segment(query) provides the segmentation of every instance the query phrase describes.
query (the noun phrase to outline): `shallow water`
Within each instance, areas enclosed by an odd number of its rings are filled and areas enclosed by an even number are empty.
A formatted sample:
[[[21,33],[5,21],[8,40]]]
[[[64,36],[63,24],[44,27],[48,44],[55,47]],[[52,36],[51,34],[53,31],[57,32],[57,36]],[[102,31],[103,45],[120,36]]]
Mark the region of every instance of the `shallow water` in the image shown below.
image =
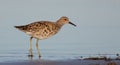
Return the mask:
[[[77,47],[76,45],[72,46],[74,45],[69,45],[69,46],[68,48],[68,44],[52,44],[51,42],[51,45],[45,44],[39,44],[42,46],[39,46],[40,50],[42,56],[41,59],[47,59],[54,60],[69,59],[73,59],[79,57],[80,52],[79,54],[78,50],[74,49]],[[29,50],[28,52],[29,49],[29,44],[25,44],[28,45],[28,46],[13,45],[11,45],[13,44],[9,45],[6,49],[4,46],[1,46],[0,51],[0,62],[7,62],[5,61],[9,62],[7,61],[11,62],[18,61],[30,60],[30,58],[28,58]],[[34,56],[33,59],[35,60],[40,58],[38,58],[37,49],[36,51],[35,47],[33,43],[33,50]]]
[[[29,60],[38,60],[39,58],[38,55],[35,50],[33,50],[34,56],[32,59],[27,56],[28,54],[28,50],[6,50],[4,51],[0,51],[0,62],[15,62]],[[57,50],[51,50],[47,49],[49,50],[42,49],[41,51],[42,51],[41,55],[42,53],[42,57],[39,59],[42,59],[46,60],[44,59],[49,60],[62,60],[77,59],[82,59],[88,57],[90,57],[90,54],[74,54],[70,53],[72,54],[68,53],[67,52],[67,51],[60,52]],[[98,56],[99,55],[94,54],[93,56],[96,56],[94,55]],[[108,55],[111,56],[112,58],[112,55]]]
[[[9,62],[20,61],[29,60],[31,59],[27,56],[28,54],[28,50],[4,50],[0,51],[0,62],[7,62],[5,61]],[[58,52],[58,50],[47,50],[43,49],[41,50],[42,52],[41,51],[42,56],[41,59],[45,59],[56,60],[69,59],[73,59],[79,57],[79,53],[78,55],[76,54],[63,53],[66,51],[62,52]],[[39,59],[38,55],[36,50],[33,50],[34,56],[33,58],[34,60]]]
[[[71,43],[72,44],[65,43],[67,44],[53,44],[49,45],[45,44],[46,45],[42,44],[44,45],[41,44],[40,51],[42,56],[41,59],[54,60],[63,60],[67,59],[65,60],[70,59],[81,59],[93,56],[100,56],[97,54],[83,54],[79,51],[83,51],[88,52],[84,49],[80,49],[80,48],[79,44],[75,43],[77,44],[73,43],[75,44]],[[24,46],[22,47],[17,47],[20,45],[15,45],[17,46],[13,45],[12,47],[12,44],[10,48],[8,48],[2,49],[5,47],[1,47],[0,50],[1,48],[0,53],[0,62],[13,62],[17,61],[16,62],[18,61],[31,60],[31,58],[30,58],[27,56],[29,51],[27,50],[29,49]],[[36,49],[33,49],[34,57],[32,59],[35,60],[39,59],[38,56]],[[114,55],[115,54],[111,55],[113,54],[109,54],[108,57],[113,57]]]

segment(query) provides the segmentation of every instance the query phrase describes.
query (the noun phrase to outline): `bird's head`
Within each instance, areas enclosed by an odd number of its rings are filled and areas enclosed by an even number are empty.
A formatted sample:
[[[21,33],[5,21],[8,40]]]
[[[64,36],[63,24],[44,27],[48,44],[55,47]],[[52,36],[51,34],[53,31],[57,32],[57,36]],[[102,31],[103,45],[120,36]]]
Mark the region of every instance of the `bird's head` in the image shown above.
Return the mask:
[[[70,24],[74,26],[76,26],[74,23],[70,22],[68,17],[64,16],[62,16],[57,22],[62,25],[66,24]]]

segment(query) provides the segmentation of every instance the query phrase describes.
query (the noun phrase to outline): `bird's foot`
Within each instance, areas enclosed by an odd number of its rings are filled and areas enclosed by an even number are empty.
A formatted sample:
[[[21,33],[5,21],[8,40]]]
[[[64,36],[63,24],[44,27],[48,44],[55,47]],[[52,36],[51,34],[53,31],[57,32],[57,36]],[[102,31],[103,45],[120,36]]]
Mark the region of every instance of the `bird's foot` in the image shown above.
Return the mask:
[[[41,56],[41,55],[38,56],[40,60]]]
[[[37,56],[40,57],[41,57],[41,55]]]
[[[28,55],[28,57],[33,57],[33,55]]]

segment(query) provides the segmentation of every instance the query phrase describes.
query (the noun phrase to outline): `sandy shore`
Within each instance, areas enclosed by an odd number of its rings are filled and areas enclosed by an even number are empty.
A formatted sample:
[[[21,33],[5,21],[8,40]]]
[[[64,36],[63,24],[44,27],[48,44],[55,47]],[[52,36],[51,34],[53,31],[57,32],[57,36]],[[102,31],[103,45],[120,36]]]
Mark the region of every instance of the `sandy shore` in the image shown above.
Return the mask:
[[[0,63],[0,65],[120,65],[120,60],[107,61],[101,60],[82,60],[76,59],[62,60],[45,60],[41,59],[39,60],[27,60],[23,61],[11,62],[4,62]]]

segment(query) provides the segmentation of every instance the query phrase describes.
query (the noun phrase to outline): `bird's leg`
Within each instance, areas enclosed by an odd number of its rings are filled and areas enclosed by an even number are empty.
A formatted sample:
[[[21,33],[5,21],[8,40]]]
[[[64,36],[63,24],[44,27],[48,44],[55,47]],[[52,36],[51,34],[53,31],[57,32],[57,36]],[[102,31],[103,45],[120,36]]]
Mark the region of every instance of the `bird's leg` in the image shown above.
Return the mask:
[[[34,37],[30,37],[30,44],[29,55],[27,56],[32,57],[33,57],[32,46],[32,38]]]
[[[41,57],[40,50],[38,47],[38,43],[39,39],[37,39],[36,42],[36,48],[38,52],[39,57]]]

